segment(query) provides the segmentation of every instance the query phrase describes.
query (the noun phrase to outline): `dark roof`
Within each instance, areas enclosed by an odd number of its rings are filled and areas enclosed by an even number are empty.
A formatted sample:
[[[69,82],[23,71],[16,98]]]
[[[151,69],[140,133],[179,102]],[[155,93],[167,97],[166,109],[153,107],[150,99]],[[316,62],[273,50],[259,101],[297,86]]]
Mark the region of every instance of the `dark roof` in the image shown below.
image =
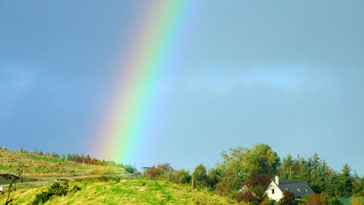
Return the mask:
[[[284,190],[288,190],[294,193],[295,197],[300,198],[301,198],[308,194],[314,194],[314,192],[306,182],[285,181],[284,181],[280,181],[278,186],[281,190],[283,192]]]

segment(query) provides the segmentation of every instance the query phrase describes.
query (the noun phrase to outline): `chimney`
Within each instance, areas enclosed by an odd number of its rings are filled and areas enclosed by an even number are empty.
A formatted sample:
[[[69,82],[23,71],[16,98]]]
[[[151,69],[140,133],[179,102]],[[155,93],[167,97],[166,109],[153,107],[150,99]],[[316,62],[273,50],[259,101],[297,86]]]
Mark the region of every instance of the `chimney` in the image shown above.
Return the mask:
[[[278,186],[279,184],[279,176],[277,174],[275,177],[275,182]]]

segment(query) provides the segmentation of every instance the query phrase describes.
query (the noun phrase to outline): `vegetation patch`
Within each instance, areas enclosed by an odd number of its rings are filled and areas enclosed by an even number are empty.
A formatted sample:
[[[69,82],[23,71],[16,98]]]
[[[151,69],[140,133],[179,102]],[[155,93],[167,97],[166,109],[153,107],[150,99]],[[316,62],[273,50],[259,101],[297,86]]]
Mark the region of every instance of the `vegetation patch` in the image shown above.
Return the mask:
[[[34,201],[33,200],[33,204],[42,204],[48,201],[51,197],[56,196],[65,196],[69,193],[74,193],[80,190],[81,188],[76,185],[71,189],[69,187],[68,183],[66,183],[62,185],[60,183],[56,182],[46,191],[44,191],[41,193],[36,195],[36,197]]]

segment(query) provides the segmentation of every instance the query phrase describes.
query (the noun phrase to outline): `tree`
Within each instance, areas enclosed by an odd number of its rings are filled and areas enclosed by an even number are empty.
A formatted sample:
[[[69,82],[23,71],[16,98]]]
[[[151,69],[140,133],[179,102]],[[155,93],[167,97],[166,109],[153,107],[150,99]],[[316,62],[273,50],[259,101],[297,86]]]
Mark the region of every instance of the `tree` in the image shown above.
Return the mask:
[[[195,168],[193,173],[192,174],[192,182],[194,187],[202,187],[207,185],[207,175],[205,166],[202,163]]]
[[[342,196],[351,196],[352,190],[352,183],[353,179],[351,175],[351,169],[348,164],[345,164],[342,169],[342,172],[340,176],[340,184],[339,189],[342,194]]]
[[[273,176],[277,171],[278,167],[280,164],[280,159],[276,152],[273,152],[273,151],[270,146],[263,144],[256,144],[258,145],[254,145],[252,149],[247,153],[247,159],[246,157],[248,171],[247,169],[247,179],[252,179],[257,176],[257,175],[262,174]]]
[[[166,172],[170,172],[174,171],[174,170],[170,164],[171,163],[166,163],[162,164],[160,164],[159,163],[158,168],[164,169],[162,170]]]
[[[230,153],[229,154],[225,152],[222,153],[223,161],[222,163],[218,164],[218,168],[222,171],[222,179],[233,189],[239,189],[243,185],[246,180],[254,179],[258,175],[262,174],[265,175],[272,176],[276,174],[278,170],[278,166],[280,165],[280,159],[276,153],[267,145],[263,144],[255,144],[251,150],[242,147],[238,147],[234,149],[229,149]]]
[[[163,174],[163,169],[162,169],[158,167],[153,166],[147,170],[147,174],[152,178],[150,179],[156,179]]]
[[[360,178],[355,171],[354,176],[352,183],[352,195],[356,196],[360,196],[364,194],[363,192],[364,190],[363,184]]]
[[[189,183],[190,183],[191,179],[191,177],[189,171],[187,170],[182,169],[182,170],[177,171],[176,174],[177,172],[178,183],[184,184]]]
[[[289,154],[288,153],[287,157],[283,158],[282,161],[282,165],[280,171],[281,172],[280,175],[282,179],[291,180],[293,180],[292,169],[294,166],[294,162],[291,155]]]
[[[215,168],[213,168],[208,171],[207,182],[207,184],[211,189],[215,189],[216,188],[216,184],[219,182],[220,174],[219,170]]]

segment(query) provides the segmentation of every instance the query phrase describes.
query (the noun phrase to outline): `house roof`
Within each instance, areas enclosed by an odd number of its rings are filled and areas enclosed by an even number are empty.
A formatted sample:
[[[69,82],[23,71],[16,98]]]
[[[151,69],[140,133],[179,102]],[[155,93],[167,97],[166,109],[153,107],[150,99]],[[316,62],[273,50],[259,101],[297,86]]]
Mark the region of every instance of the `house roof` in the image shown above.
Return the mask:
[[[309,194],[314,194],[314,192],[306,182],[285,181],[280,181],[278,186],[283,193],[284,190],[288,190],[292,192],[293,192],[296,197],[301,198]]]

